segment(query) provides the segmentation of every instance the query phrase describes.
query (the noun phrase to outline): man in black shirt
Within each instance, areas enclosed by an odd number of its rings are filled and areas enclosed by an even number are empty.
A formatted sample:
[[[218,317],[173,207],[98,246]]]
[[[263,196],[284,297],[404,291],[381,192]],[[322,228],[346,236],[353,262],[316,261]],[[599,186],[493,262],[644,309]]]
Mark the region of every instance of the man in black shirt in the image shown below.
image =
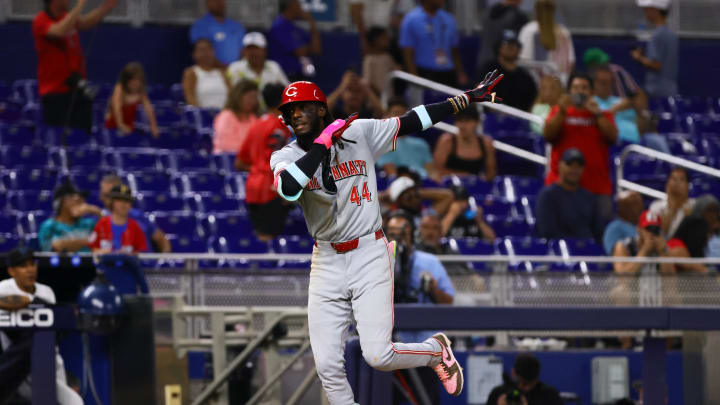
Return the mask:
[[[557,182],[542,189],[538,196],[536,212],[536,230],[539,237],[551,239],[572,238],[594,238],[599,241],[604,230],[595,195],[580,187],[580,179],[584,170],[585,162],[583,154],[577,148],[569,148],[563,153],[559,166],[559,178]]]
[[[495,89],[498,95],[501,95],[504,104],[526,111],[530,110],[537,96],[537,84],[529,72],[524,68],[519,66],[518,63],[521,47],[520,43],[515,32],[511,30],[505,30],[494,48],[496,58],[483,64],[477,72],[485,72],[497,69],[501,73],[505,75],[505,79],[498,84]]]
[[[519,393],[521,405],[563,405],[558,391],[554,388],[539,381],[540,368],[540,364],[537,358],[530,354],[521,354],[516,357],[513,368],[511,373],[514,381],[506,381],[506,383],[493,389],[488,397],[486,405],[511,405],[513,401],[512,398]]]

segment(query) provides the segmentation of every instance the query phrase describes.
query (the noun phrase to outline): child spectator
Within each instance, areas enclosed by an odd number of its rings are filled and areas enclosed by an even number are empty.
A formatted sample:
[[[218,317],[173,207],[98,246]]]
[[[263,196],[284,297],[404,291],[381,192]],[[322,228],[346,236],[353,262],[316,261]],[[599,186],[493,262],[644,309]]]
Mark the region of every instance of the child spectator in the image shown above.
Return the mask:
[[[289,208],[283,199],[279,197],[273,186],[274,176],[269,164],[271,155],[274,151],[279,150],[288,143],[291,134],[287,126],[278,118],[281,113],[278,108],[282,100],[284,85],[280,83],[271,83],[266,85],[262,92],[265,103],[269,106],[269,110],[252,125],[248,131],[254,135],[247,138],[240,148],[235,161],[235,167],[239,170],[249,170],[250,173],[245,184],[246,202],[257,238],[262,241],[270,241],[276,236],[282,233]]]
[[[106,114],[105,128],[112,129],[118,129],[123,133],[127,134],[133,131],[138,108],[141,104],[150,123],[150,132],[155,137],[159,137],[159,131],[153,107],[147,95],[145,74],[142,65],[137,62],[131,62],[126,65],[121,72],[117,83],[114,88],[108,107]]]
[[[212,42],[208,39],[200,39],[194,44],[193,55],[194,65],[185,69],[183,76],[182,83],[185,100],[186,104],[204,108],[211,108],[220,109],[225,105],[228,95],[229,84],[223,70],[217,67],[218,63],[215,57]]]
[[[546,75],[541,78],[539,94],[532,108],[531,113],[542,118],[544,122],[555,104],[556,105],[564,93],[563,91],[562,84],[557,77],[550,75]],[[532,130],[538,133],[542,134],[542,127],[536,123],[531,123]]]
[[[85,198],[88,193],[77,190],[73,184],[66,182],[57,187],[53,194],[53,210],[55,217],[47,219],[42,223],[38,232],[38,238],[41,251],[70,252],[89,252],[88,237],[91,233],[102,211],[100,207],[85,203]]]
[[[575,53],[571,35],[568,29],[561,24],[555,22],[555,0],[538,0],[535,5],[536,21],[529,22],[520,30],[519,40],[522,45],[520,59],[552,62],[557,68],[564,83],[575,67]]]
[[[485,135],[478,135],[477,128],[480,120],[478,111],[474,108],[468,108],[455,115],[455,123],[458,128],[458,134],[444,133],[439,139],[435,147],[434,156],[435,166],[440,175],[454,174],[459,175],[473,175],[482,176],[488,182],[496,176],[496,165],[495,152],[491,138]]]
[[[258,87],[256,83],[248,80],[243,80],[233,87],[223,110],[215,117],[213,125],[214,131],[213,143],[214,147],[214,153],[237,153],[242,145],[249,132],[249,128],[256,121],[259,109],[258,92]]]
[[[110,207],[110,214],[100,219],[96,225],[93,233],[89,239],[90,246],[94,253],[105,253],[118,252],[131,254],[148,251],[146,237],[138,223],[128,216],[134,201],[134,199],[128,186],[124,185],[114,186],[108,196],[111,200]]]
[[[640,137],[637,125],[637,115],[631,99],[612,95],[613,81],[613,74],[607,66],[602,66],[594,68],[593,75],[594,98],[602,111],[607,111],[613,114],[619,133],[619,138],[625,142],[636,143],[640,143]]]
[[[359,118],[378,118],[384,116],[384,110],[380,100],[370,87],[368,82],[360,78],[354,70],[350,69],[344,73],[341,83],[333,92],[328,95],[327,100],[328,107],[332,112],[333,117],[343,119],[356,112],[358,113]]]
[[[363,79],[370,84],[373,91],[377,94],[381,94],[385,87],[388,74],[399,67],[394,61],[389,51],[390,41],[390,36],[387,30],[378,26],[374,26],[368,30],[365,36],[367,45],[367,52],[363,59],[362,72]]]

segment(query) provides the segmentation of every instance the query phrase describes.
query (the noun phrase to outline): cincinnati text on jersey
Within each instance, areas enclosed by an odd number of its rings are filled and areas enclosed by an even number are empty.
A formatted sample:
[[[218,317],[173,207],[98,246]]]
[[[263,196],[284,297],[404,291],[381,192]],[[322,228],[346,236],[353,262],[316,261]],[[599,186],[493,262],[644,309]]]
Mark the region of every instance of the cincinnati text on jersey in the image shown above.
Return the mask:
[[[362,160],[349,160],[351,161],[342,162],[336,165],[331,166],[331,170],[334,180],[336,181],[344,179],[355,176],[367,176],[367,165],[366,161]]]

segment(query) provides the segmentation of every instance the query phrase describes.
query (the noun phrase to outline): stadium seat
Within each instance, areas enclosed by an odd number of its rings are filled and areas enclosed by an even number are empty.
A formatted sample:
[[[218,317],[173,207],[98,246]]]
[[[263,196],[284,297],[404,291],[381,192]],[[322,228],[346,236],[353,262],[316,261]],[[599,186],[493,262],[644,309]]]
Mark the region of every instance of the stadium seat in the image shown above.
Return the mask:
[[[493,186],[492,182],[485,181],[485,180],[476,176],[448,176],[443,179],[443,187],[450,187],[460,185],[464,187],[469,195],[485,195],[493,193]]]
[[[37,80],[33,79],[23,79],[14,81],[12,85],[13,95],[14,98],[21,101],[25,104],[38,101],[38,93]]]
[[[182,234],[166,234],[171,244],[173,253],[204,253],[208,252],[207,240],[203,238],[183,232]]]
[[[21,239],[17,236],[12,234],[0,234],[0,252],[7,252],[17,247],[21,243]]]
[[[32,126],[19,124],[17,125],[0,125],[0,145],[5,146],[30,146],[36,144],[36,139],[35,132]]]
[[[673,97],[676,114],[680,115],[689,114],[707,114],[709,111],[709,101],[707,97],[697,96],[675,96]]]
[[[483,128],[484,132],[494,137],[498,132],[514,132],[529,131],[528,121],[499,113],[488,113],[484,115]]]
[[[228,235],[211,238],[211,246],[214,252],[219,253],[269,253],[269,247],[267,243],[259,241],[251,234],[246,234],[244,235]]]
[[[534,226],[535,222],[536,196],[521,196],[516,203],[516,210],[520,216],[523,216],[531,227],[532,228]]]
[[[41,127],[38,131],[42,140],[43,144],[47,145],[58,146],[79,147],[91,145],[95,143],[95,139],[82,129],[69,129],[66,133],[62,128],[52,127]],[[68,150],[72,150],[72,148],[68,148]]]
[[[212,127],[214,118],[218,111],[214,109],[205,109],[192,106],[185,106],[182,113],[183,120],[189,127],[193,128],[199,133],[212,133]]]
[[[154,85],[148,86],[147,94],[148,92],[148,97],[154,104],[159,100],[165,100],[171,98],[171,92],[165,85],[159,85]]]
[[[152,193],[148,192],[146,193],[138,193],[137,200],[138,207],[147,212],[154,211],[165,212],[180,211],[184,211],[188,210],[186,202],[180,197],[173,196],[166,192]]]
[[[496,252],[494,245],[479,238],[456,238],[454,239],[448,239],[447,242],[452,250],[464,255],[494,255]],[[493,263],[489,263],[485,261],[474,261],[468,263],[471,268],[477,271],[491,271]]]
[[[531,234],[531,229],[530,227],[524,218],[505,218],[488,216],[486,220],[490,226],[495,232],[498,237],[515,236],[526,236]]]
[[[24,105],[21,110],[21,121],[27,123],[35,125],[39,124],[43,122],[42,112],[42,108],[40,104],[33,102],[31,102]]]
[[[157,212],[154,212],[148,216],[149,218],[155,225],[166,233],[182,235],[197,235],[202,236],[203,233],[198,226],[198,221],[194,214],[190,214]]]
[[[657,131],[660,133],[666,133],[677,132],[679,128],[675,115],[668,113],[662,113],[658,115]]]
[[[522,255],[545,256],[554,254],[550,244],[546,239],[539,239],[528,237],[508,237],[496,240],[495,244],[497,250],[500,254],[509,256]],[[527,262],[510,262],[508,266],[508,270],[519,271],[527,271],[540,270],[549,268],[548,263],[535,263]]]
[[[314,242],[311,238],[299,236],[285,236],[273,240],[273,250],[278,253],[295,254],[312,254]],[[281,260],[277,262],[279,268],[296,269],[310,269],[310,260]]]
[[[23,235],[32,235],[37,234],[41,226],[44,221],[52,216],[52,213],[48,211],[36,211],[38,212],[23,213],[18,215],[18,222]]]
[[[158,170],[162,168],[159,164],[158,154],[154,152],[118,152],[110,155],[114,167],[127,171]]]
[[[235,171],[234,167],[234,163],[236,154],[228,153],[223,153],[221,154],[215,154],[211,157],[214,163],[216,169],[222,172],[230,173]]]
[[[474,197],[477,205],[482,207],[484,215],[491,215],[497,217],[519,217],[512,203],[503,198],[495,197],[491,195],[479,195]]]
[[[4,99],[0,99],[0,122],[9,125],[13,125],[20,124],[22,105],[18,102],[12,100]]]
[[[284,235],[302,235],[300,236],[308,235],[307,225],[305,221],[304,215],[299,207],[297,207],[290,210],[288,214],[283,232]]]
[[[214,163],[210,155],[202,151],[193,153],[189,151],[174,151],[173,153],[163,156],[161,160],[163,167],[168,168],[173,168],[179,171],[198,170],[206,170],[214,168]]]
[[[695,197],[705,194],[711,194],[715,196],[720,196],[720,183],[717,179],[701,178],[691,180],[690,196]]]
[[[699,134],[711,133],[720,135],[720,117],[716,116],[706,116],[701,118],[694,121],[695,131]]]
[[[499,176],[494,179],[494,183],[497,190],[497,195],[504,198],[508,201],[513,202],[518,200],[522,196],[536,196],[544,186],[543,180],[535,177],[517,176]]]
[[[106,161],[102,151],[99,148],[85,147],[79,148],[64,148],[64,159],[68,169],[97,169],[106,167],[108,163]]]
[[[105,170],[88,168],[85,170],[79,170],[76,168],[72,168],[68,175],[69,178],[78,189],[88,191],[92,191],[97,190],[103,177],[111,172]]]
[[[174,195],[178,192],[177,191],[171,181],[171,176],[168,174],[160,171],[148,170],[128,173],[128,182],[135,192],[146,193],[146,192],[161,193],[170,193]]]
[[[171,129],[162,129],[158,138],[150,137],[150,146],[154,148],[163,149],[176,149],[191,150],[195,149],[198,143],[198,139],[195,135],[194,131],[187,131],[173,128]]]
[[[228,195],[230,191],[227,181],[224,175],[211,172],[201,172],[199,173],[192,173],[183,176],[183,182],[185,189],[185,193],[216,193],[224,195]]]
[[[171,86],[169,91],[171,99],[178,103],[183,103],[185,102],[184,95],[184,91],[181,83],[176,83]]]
[[[14,191],[8,193],[8,208],[12,211],[26,212],[35,211],[52,211],[52,192],[22,191]]]
[[[134,148],[149,147],[151,137],[136,131],[128,134],[122,134],[115,130],[110,130],[104,129],[102,132],[103,145],[118,148]]]
[[[17,215],[11,214],[0,214],[0,234],[16,234],[20,235],[23,233],[21,228],[19,228],[19,224]]]
[[[575,239],[568,238],[554,241],[552,244],[554,250],[566,260],[562,263],[555,263],[553,269],[579,270],[585,273],[587,270],[596,271],[611,271],[613,266],[609,263],[590,263],[573,261],[569,260],[574,256],[605,256],[606,254],[603,247],[594,240],[590,239]]]
[[[212,192],[208,193],[196,194],[189,198],[191,209],[198,212],[211,213],[234,212],[247,212],[243,203],[239,200],[233,197],[228,197],[218,193]]]
[[[623,169],[624,176],[627,178],[631,177],[638,178],[646,177],[665,176],[670,172],[670,166],[665,162],[639,155],[630,155],[626,160]]]
[[[44,191],[52,191],[56,185],[58,177],[58,171],[54,169],[47,169],[36,168],[32,169],[14,170],[2,174],[2,185],[7,190],[21,190]]]
[[[2,161],[0,161],[0,165],[8,168],[21,167],[39,167],[54,166],[54,163],[49,158],[48,150],[46,148],[37,146],[24,146],[20,147],[16,146],[8,146],[4,148],[2,155]]]
[[[205,221],[207,229],[210,233],[218,236],[241,235],[253,235],[253,229],[249,219],[246,215],[240,214],[212,214],[207,217]]]

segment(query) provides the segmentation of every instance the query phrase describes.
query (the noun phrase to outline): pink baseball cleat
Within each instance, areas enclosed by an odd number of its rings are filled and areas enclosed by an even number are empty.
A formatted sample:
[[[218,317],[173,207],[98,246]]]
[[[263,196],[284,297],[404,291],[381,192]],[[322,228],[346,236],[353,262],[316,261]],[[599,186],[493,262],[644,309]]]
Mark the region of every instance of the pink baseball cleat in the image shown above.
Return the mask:
[[[437,374],[446,390],[450,395],[457,396],[462,392],[464,380],[463,379],[463,370],[457,361],[450,347],[450,341],[444,333],[438,333],[432,336],[439,342],[442,347],[442,355],[439,364],[433,368]]]

